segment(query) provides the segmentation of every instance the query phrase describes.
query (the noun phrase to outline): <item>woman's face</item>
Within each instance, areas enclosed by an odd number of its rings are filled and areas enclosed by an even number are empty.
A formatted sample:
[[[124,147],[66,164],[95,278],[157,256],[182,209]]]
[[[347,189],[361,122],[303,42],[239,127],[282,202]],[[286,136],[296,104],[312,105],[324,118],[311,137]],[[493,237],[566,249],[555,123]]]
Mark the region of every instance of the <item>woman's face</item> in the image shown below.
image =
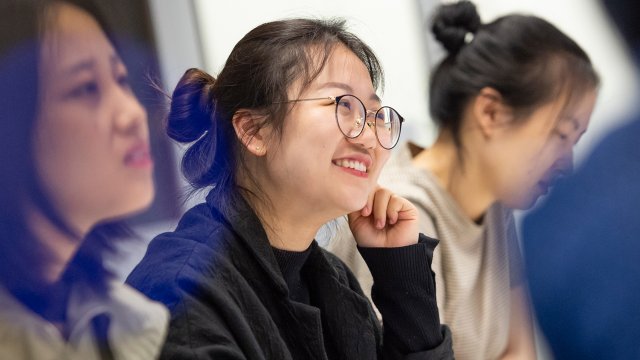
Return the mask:
[[[336,120],[336,105],[329,100],[292,102],[292,107],[285,120],[281,139],[277,143],[277,149],[272,152],[267,151],[267,169],[269,180],[277,190],[279,196],[292,203],[304,204],[315,213],[335,217],[363,208],[369,195],[376,184],[381,169],[389,156],[389,151],[378,144],[373,128],[366,126],[362,134],[354,139],[347,139],[339,129]],[[375,111],[381,107],[380,99],[376,94],[367,68],[355,54],[342,45],[337,45],[322,71],[304,92],[298,96],[298,91],[290,89],[289,100],[329,97],[351,94],[357,96],[363,103],[367,109]]]
[[[588,92],[571,106],[565,107],[564,99],[560,98],[535,110],[528,118],[513,126],[505,126],[500,130],[493,147],[493,166],[487,171],[487,175],[493,178],[494,191],[499,201],[511,208],[522,209],[530,208],[540,196],[546,194],[554,182],[558,177],[571,171],[573,167],[573,148],[587,128],[597,95],[595,90]]]
[[[63,3],[55,6],[49,26],[43,39],[40,72],[40,103],[34,144],[37,168],[45,189],[52,199],[53,204],[75,230],[85,233],[98,222],[115,219],[143,209],[150,204],[154,194],[149,138],[146,112],[134,95],[127,81],[127,70],[98,24],[88,13],[76,7]]]

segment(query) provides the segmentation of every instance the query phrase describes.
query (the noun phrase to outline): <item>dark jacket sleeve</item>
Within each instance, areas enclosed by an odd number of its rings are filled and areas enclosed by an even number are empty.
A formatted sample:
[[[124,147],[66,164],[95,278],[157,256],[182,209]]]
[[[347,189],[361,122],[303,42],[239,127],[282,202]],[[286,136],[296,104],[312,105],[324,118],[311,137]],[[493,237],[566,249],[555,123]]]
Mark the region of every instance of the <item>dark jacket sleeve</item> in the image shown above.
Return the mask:
[[[203,304],[204,303],[186,294],[176,305],[176,307],[172,312],[172,316],[166,341],[161,354],[160,359],[226,359],[230,360],[249,359],[236,341],[228,326],[225,326],[226,321],[217,308]],[[261,359],[261,355],[254,358]]]
[[[151,243],[148,251],[154,256],[148,256],[136,267],[127,280],[129,284],[135,287],[152,299],[162,302],[170,309],[171,316],[168,334],[160,358],[167,359],[263,359],[264,355],[251,337],[235,336],[231,329],[242,329],[246,326],[228,293],[218,288],[216,278],[205,276],[206,270],[188,261],[192,253],[203,253],[211,250],[194,242],[191,247],[180,245],[172,238],[160,238]]]
[[[373,276],[372,298],[383,317],[383,334],[382,359],[454,359],[451,334],[448,328],[440,323],[435,290],[435,276],[431,269],[433,250],[439,242],[420,233],[419,242],[414,245],[396,248],[358,248]]]

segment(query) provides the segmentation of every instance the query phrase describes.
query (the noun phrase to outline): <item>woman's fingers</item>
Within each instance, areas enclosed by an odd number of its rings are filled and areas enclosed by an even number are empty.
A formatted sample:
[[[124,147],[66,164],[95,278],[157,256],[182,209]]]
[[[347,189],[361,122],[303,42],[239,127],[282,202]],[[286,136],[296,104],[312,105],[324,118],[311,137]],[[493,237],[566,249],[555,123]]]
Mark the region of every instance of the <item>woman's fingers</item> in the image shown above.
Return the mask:
[[[396,223],[398,219],[399,215],[398,213],[403,209],[404,205],[402,201],[403,199],[394,194],[391,197],[387,206],[387,210],[386,214],[390,225],[392,225]]]
[[[363,209],[348,214],[350,227],[359,245],[366,247],[393,247],[409,245],[415,243],[418,231],[417,218],[417,211],[412,203],[386,189],[378,187],[370,194],[367,204]]]
[[[378,186],[376,189],[369,194],[366,205],[359,211],[348,214],[349,222],[354,221],[361,217],[368,217],[374,228],[381,230],[388,224],[392,225],[395,224],[400,220],[405,220],[405,216],[404,212],[414,209],[409,201],[393,193],[387,189]],[[410,214],[405,214],[410,216],[407,219],[411,218]]]
[[[378,188],[375,192],[373,204],[373,215],[375,227],[378,229],[382,229],[386,226],[387,220],[387,214],[389,202],[393,195],[389,190],[382,188]]]
[[[410,208],[408,200],[405,199],[394,194],[390,191],[380,187],[371,193],[367,204],[360,213],[364,217],[371,215],[373,218],[372,220],[375,228],[382,229],[388,224],[395,224],[401,216],[401,212]]]
[[[365,206],[361,211],[361,215],[367,217],[365,216],[369,216],[372,212],[374,200],[376,192],[380,189],[383,189],[379,186],[375,186],[377,187],[368,195],[367,202]]]

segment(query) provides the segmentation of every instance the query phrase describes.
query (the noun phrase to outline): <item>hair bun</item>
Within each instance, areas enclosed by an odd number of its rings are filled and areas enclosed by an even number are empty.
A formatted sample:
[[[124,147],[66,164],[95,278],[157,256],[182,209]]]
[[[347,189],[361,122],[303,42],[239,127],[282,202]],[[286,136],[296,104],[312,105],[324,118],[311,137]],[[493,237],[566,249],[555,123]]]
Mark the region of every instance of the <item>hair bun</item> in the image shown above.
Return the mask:
[[[186,143],[195,141],[201,137],[212,125],[212,110],[214,107],[214,99],[212,90],[215,80],[212,76],[205,72],[195,68],[191,68],[186,71],[176,86],[171,99],[171,104],[169,114],[167,120],[167,132],[168,136],[177,141]]]
[[[475,34],[481,25],[481,21],[474,4],[468,1],[460,1],[455,3],[440,6],[435,13],[433,20],[432,31],[436,38],[451,55],[456,54],[469,40],[469,33]]]

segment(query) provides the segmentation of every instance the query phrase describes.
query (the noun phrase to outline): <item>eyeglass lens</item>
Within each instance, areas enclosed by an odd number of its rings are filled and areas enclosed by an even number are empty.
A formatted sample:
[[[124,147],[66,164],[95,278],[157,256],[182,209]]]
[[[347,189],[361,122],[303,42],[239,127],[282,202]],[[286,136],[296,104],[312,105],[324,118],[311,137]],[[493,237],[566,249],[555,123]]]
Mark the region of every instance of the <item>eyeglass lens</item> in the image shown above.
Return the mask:
[[[352,95],[346,95],[339,98],[336,104],[336,115],[339,127],[343,134],[349,138],[356,138],[362,133],[367,117],[367,110],[359,99]],[[396,144],[400,135],[401,122],[399,114],[393,108],[384,106],[375,113],[375,130],[376,136],[380,145],[387,149],[393,148]]]

